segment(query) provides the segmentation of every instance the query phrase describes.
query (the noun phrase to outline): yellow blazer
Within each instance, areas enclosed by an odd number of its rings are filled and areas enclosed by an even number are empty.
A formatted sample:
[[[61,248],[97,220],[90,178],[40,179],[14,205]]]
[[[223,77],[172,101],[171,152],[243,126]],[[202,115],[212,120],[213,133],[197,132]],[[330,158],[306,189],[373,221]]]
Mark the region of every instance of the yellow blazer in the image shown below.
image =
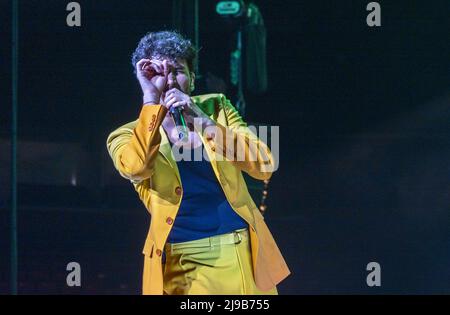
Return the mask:
[[[161,124],[167,112],[163,105],[147,105],[142,108],[138,120],[123,125],[108,135],[107,148],[115,167],[121,175],[131,181],[140,198],[151,216],[150,226],[143,250],[144,258],[143,285],[143,294],[163,294],[162,251],[170,232],[182,199],[182,185],[177,165],[165,132]],[[245,160],[235,161],[223,158],[217,158],[218,154],[224,157],[228,149],[226,141],[219,141],[207,134],[197,131],[201,138],[215,174],[231,206],[249,225],[253,270],[255,282],[258,288],[265,291],[271,289],[290,274],[289,270],[281,253],[259,210],[250,195],[243,177],[242,170],[254,178],[262,180],[270,178],[274,169],[274,160],[269,148],[251,132],[237,111],[223,94],[209,94],[191,97],[204,113],[214,120],[223,133],[231,132],[235,147],[240,146],[245,149]],[[249,159],[249,146],[251,142],[258,144],[257,159]]]

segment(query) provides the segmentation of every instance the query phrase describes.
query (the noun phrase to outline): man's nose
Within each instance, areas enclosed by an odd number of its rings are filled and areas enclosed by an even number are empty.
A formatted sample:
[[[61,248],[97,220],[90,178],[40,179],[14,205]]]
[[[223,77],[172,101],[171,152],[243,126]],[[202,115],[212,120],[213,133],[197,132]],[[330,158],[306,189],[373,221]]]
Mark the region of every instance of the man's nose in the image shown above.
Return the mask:
[[[168,89],[175,88],[178,86],[177,82],[176,77],[173,73],[169,73],[168,76],[167,83]]]

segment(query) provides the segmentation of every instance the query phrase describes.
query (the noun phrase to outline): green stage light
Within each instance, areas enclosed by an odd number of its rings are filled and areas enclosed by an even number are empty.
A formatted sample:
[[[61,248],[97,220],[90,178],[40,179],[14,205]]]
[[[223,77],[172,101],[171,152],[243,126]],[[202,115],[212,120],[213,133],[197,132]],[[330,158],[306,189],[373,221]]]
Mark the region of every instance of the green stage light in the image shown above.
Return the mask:
[[[234,1],[219,1],[216,6],[216,12],[220,15],[226,17],[240,17],[245,10],[245,7],[243,1],[236,0]]]

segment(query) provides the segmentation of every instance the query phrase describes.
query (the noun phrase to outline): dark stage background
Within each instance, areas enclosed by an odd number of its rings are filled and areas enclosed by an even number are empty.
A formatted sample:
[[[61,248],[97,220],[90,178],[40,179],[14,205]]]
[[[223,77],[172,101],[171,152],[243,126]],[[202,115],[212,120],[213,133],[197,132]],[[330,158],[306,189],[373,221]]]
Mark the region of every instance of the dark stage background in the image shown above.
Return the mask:
[[[450,293],[450,15],[450,1],[379,1],[382,9],[382,27],[371,28],[366,25],[366,1],[288,1],[255,1],[264,17],[267,33],[268,92],[257,95],[245,90],[247,105],[246,122],[280,126],[280,167],[270,182],[266,219],[293,273],[279,287],[280,294],[365,294]],[[19,293],[44,294],[140,294],[142,259],[141,251],[150,219],[130,184],[115,172],[106,151],[106,136],[119,125],[137,118],[141,103],[141,94],[130,64],[130,56],[141,36],[149,31],[172,28],[172,1],[111,0],[79,1],[82,11],[82,27],[66,27],[67,1],[28,1],[20,1],[19,112],[19,153],[18,157],[19,195],[18,229],[19,261]],[[1,74],[0,79],[0,209],[0,293],[9,293],[9,206],[11,103],[11,1],[0,1]],[[221,19],[214,13],[214,1],[200,1],[200,71],[227,79],[229,35]],[[82,270],[82,288],[66,287],[66,266],[70,261],[80,262]],[[381,287],[368,287],[366,265],[373,260],[381,265]]]

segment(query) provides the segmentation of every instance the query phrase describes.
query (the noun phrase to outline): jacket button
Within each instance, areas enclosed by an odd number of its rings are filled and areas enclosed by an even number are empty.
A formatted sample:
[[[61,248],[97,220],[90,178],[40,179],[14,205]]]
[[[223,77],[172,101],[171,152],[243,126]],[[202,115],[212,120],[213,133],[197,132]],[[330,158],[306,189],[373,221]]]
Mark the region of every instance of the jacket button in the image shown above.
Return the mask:
[[[157,249],[156,252],[157,256],[161,256],[162,255],[162,251],[159,249]]]
[[[181,195],[182,193],[182,188],[178,186],[177,186],[175,190],[175,191],[177,195]]]
[[[215,147],[211,147],[211,149],[214,153],[215,151]]]
[[[169,216],[166,220],[166,223],[170,225],[173,223],[173,219],[170,217]]]

